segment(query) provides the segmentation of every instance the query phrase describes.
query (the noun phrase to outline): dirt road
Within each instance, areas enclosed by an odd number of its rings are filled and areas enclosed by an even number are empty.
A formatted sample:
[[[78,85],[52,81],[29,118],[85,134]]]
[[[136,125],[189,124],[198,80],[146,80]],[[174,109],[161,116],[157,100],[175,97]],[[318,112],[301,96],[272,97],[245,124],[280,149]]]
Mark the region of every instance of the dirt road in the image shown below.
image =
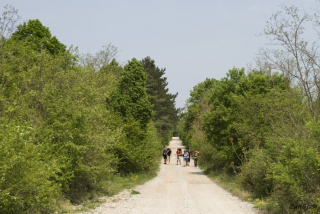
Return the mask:
[[[235,213],[238,214],[242,213],[244,214],[255,213],[252,205],[242,201],[235,197],[218,186],[205,175],[199,168],[194,166],[192,160],[190,166],[184,167],[181,165],[176,165],[176,158],[175,153],[177,148],[183,148],[181,141],[177,138],[173,138],[168,147],[172,150],[173,154],[171,158],[171,163],[166,165],[161,162],[160,172],[157,177],[141,186],[134,188],[134,190],[138,191],[142,194],[130,195],[130,191],[124,191],[116,196],[108,199],[104,204],[92,211],[86,213],[95,213],[108,214],[112,213],[119,214],[155,214],[162,214],[166,213],[171,214],[180,213],[211,214],[231,214]]]

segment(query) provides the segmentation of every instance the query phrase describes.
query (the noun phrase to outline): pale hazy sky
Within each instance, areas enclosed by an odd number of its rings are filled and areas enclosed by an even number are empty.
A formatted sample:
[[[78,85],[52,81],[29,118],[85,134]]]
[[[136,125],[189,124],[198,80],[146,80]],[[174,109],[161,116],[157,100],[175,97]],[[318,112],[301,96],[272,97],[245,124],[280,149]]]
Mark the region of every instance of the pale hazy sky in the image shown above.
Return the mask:
[[[39,19],[60,41],[68,46],[73,45],[79,48],[81,53],[94,53],[100,50],[102,46],[112,44],[120,50],[116,58],[123,65],[134,57],[140,60],[148,56],[155,60],[157,67],[166,68],[166,75],[170,93],[179,93],[176,102],[176,107],[183,107],[185,102],[194,86],[208,78],[220,79],[225,76],[229,69],[247,67],[248,63],[253,62],[259,47],[264,47],[267,42],[265,37],[257,37],[263,30],[270,16],[280,10],[280,4],[293,5],[306,10],[316,6],[316,0],[201,0],[120,0],[114,1],[104,0],[0,0],[0,14],[4,10],[3,6],[8,4],[18,9],[21,17],[20,23],[30,19]]]

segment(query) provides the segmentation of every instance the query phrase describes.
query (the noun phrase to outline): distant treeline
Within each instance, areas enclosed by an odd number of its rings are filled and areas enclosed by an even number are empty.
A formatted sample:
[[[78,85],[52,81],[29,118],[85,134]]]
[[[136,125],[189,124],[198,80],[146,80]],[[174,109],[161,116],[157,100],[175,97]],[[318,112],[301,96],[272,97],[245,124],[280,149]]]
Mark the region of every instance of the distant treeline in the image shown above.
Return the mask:
[[[298,8],[292,7],[283,7],[283,13],[278,13],[271,18],[264,33],[266,36],[270,37],[278,49],[262,49],[257,64],[259,69],[252,69],[247,72],[243,69],[232,68],[222,80],[207,79],[194,87],[190,94],[185,111],[181,115],[178,131],[184,143],[192,150],[200,151],[199,164],[210,170],[227,173],[235,176],[245,190],[250,191],[257,198],[263,199],[268,198],[277,203],[276,211],[280,213],[301,212],[319,212],[320,206],[320,133],[319,119],[320,111],[320,55],[317,48],[316,43],[309,43],[302,38],[305,24],[312,23],[319,28],[318,16],[314,17],[304,14],[300,14]],[[312,208],[312,210],[302,209],[291,210],[294,206]]]
[[[79,54],[76,48],[68,48],[63,44],[38,20],[30,20],[21,24],[16,29],[15,25],[19,18],[16,10],[10,6],[5,6],[5,10],[0,20],[0,213],[52,213],[59,209],[59,200],[69,200],[74,203],[80,202],[89,195],[99,192],[107,195],[114,177],[132,175],[132,173],[151,173],[157,169],[162,147],[168,142],[178,118],[175,100],[177,94],[173,95],[168,92],[164,69],[158,68],[149,56],[141,61],[132,58],[125,66],[121,66],[114,58],[118,49],[111,45],[106,46],[96,54]]]

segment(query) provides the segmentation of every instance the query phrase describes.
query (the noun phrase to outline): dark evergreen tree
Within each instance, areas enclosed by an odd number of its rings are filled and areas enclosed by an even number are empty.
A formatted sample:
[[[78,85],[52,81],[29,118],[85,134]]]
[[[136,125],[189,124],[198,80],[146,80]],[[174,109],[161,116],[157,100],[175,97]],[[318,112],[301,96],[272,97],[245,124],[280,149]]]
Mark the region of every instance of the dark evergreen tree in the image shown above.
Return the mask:
[[[173,94],[169,94],[167,86],[168,85],[167,78],[163,76],[166,73],[164,68],[161,69],[155,65],[155,61],[149,57],[145,57],[141,62],[143,66],[147,76],[147,82],[146,89],[147,87],[147,92],[151,97],[151,102],[153,105],[153,109],[155,113],[153,119],[155,125],[158,130],[159,136],[166,144],[167,138],[175,128],[178,120],[178,116],[177,116],[179,109],[175,109],[175,99],[179,93]]]

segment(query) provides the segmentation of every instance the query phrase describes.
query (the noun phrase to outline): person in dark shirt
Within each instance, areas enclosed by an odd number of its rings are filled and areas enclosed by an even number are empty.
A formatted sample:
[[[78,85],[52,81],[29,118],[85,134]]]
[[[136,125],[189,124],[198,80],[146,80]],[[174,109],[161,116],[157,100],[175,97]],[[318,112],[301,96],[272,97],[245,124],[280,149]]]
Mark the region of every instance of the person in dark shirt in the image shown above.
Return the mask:
[[[164,149],[163,152],[164,164],[166,164],[167,160],[167,149]]]
[[[170,164],[170,162],[171,150],[169,147],[167,150],[167,163]]]

